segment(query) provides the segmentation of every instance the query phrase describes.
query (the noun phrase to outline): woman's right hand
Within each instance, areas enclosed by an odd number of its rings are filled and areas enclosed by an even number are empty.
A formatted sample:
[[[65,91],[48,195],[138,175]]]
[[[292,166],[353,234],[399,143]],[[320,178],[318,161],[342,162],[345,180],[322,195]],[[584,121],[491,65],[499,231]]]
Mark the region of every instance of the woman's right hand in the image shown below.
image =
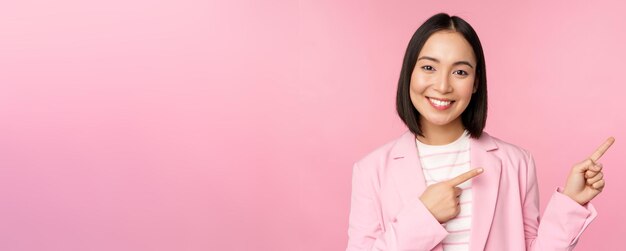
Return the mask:
[[[421,201],[431,213],[438,221],[440,223],[444,223],[455,217],[460,213],[459,198],[463,190],[457,187],[457,186],[474,177],[482,173],[484,169],[480,168],[476,168],[469,171],[449,180],[430,185],[425,190],[423,194],[419,198]]]

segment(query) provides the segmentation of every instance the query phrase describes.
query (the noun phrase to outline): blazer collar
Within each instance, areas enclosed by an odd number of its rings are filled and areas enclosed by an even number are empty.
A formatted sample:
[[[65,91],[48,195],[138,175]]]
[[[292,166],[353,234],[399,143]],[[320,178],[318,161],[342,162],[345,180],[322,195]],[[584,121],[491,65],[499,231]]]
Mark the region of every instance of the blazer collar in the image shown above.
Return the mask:
[[[470,250],[483,250],[485,246],[491,227],[493,219],[500,181],[501,169],[501,160],[492,152],[499,149],[494,139],[484,131],[479,139],[470,138],[470,168],[476,168],[481,167],[485,170],[482,174],[472,179],[472,191],[473,195],[472,208],[472,222],[471,227]],[[426,184],[418,155],[415,135],[411,132],[407,130],[399,139],[390,151],[390,156],[389,171],[396,182],[396,187],[402,199],[405,204],[420,203],[419,197],[426,188]]]

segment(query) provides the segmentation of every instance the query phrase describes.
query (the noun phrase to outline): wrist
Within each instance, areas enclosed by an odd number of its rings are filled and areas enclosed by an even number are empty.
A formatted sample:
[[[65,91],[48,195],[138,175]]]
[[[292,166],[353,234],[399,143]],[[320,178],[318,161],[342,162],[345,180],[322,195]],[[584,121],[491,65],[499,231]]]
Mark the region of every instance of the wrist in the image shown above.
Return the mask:
[[[577,203],[582,206],[586,206],[588,203],[589,202],[584,202],[577,200],[576,196],[572,193],[566,188],[562,190],[559,188],[558,187],[557,191],[562,194],[568,197],[572,200],[576,202]]]

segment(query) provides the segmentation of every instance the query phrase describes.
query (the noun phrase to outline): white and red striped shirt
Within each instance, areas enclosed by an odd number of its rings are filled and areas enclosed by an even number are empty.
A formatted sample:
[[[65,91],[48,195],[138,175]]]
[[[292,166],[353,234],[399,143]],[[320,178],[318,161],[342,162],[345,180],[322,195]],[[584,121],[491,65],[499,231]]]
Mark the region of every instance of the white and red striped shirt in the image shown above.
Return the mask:
[[[427,186],[450,179],[470,170],[470,148],[469,132],[466,130],[463,135],[453,142],[445,145],[428,145],[416,140],[419,158],[420,160]],[[444,251],[469,250],[472,210],[472,187],[471,180],[468,180],[457,187],[463,189],[460,199],[460,212],[458,216],[441,225],[450,233],[442,242]]]

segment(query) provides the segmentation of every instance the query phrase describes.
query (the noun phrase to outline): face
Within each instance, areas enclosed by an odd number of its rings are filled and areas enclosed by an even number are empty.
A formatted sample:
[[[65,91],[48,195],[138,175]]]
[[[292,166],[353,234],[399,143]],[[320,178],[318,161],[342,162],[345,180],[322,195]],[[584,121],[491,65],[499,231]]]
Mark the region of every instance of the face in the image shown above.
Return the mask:
[[[419,54],[416,64],[411,77],[410,90],[410,97],[414,106],[421,115],[420,123],[424,126],[444,126],[452,124],[462,125],[460,116],[468,105],[474,90],[476,60],[472,47],[460,33],[446,30],[433,33],[427,40]]]

